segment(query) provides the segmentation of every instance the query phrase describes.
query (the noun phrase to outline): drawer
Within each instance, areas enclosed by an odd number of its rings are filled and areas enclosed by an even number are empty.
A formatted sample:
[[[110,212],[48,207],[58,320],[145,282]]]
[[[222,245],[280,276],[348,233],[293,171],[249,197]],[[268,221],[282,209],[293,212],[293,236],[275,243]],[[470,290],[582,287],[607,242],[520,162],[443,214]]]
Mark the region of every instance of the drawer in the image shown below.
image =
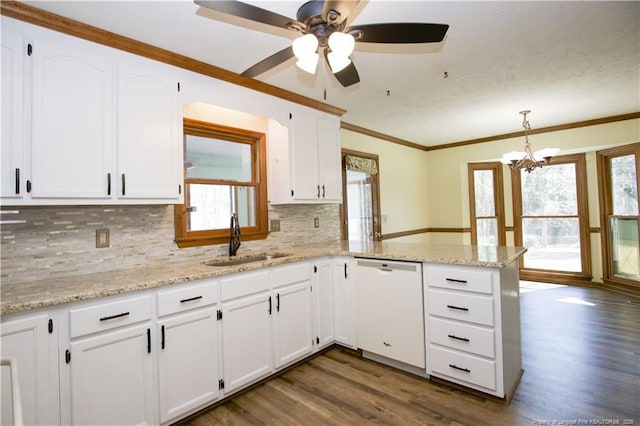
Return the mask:
[[[254,272],[249,272],[232,275],[220,279],[220,296],[222,301],[230,300],[235,298],[270,290],[271,286],[270,271],[267,269]]]
[[[428,306],[428,314],[458,320],[489,326],[494,326],[494,302],[492,297],[482,296],[471,294],[442,291],[429,288],[427,292]]]
[[[151,318],[151,295],[104,303],[69,310],[70,337],[73,338],[97,332],[108,330],[115,328],[148,320]]]
[[[217,281],[211,280],[206,280],[205,282],[199,283],[195,283],[176,289],[160,291],[157,295],[157,306],[158,316],[162,316],[185,311],[192,309],[215,304],[218,302],[218,285]]]
[[[311,264],[307,262],[302,263],[297,263],[289,265],[275,267],[272,272],[273,286],[278,287],[310,280],[311,278]]]
[[[458,382],[464,382],[480,386],[490,390],[495,391],[497,382],[496,375],[496,365],[495,361],[482,359],[474,356],[443,348],[430,346],[429,351],[430,356],[429,360],[432,375]]]
[[[446,320],[438,318],[429,317],[428,321],[429,325],[429,338],[430,342],[440,345],[490,358],[495,358],[495,334],[493,329],[479,327],[469,324]]]
[[[490,271],[480,270],[476,268],[460,266],[455,267],[436,265],[427,265],[425,268],[425,282],[428,286],[449,289],[489,294],[493,294],[493,275]]]

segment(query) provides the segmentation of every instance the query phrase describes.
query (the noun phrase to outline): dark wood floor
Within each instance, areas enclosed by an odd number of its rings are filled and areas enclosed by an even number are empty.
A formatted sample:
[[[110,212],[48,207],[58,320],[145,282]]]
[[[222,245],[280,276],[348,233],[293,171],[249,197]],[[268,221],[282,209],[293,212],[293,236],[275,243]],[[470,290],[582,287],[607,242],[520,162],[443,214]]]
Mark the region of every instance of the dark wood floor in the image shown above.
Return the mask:
[[[557,287],[550,289],[523,292],[521,299],[524,376],[510,404],[495,399],[460,391],[446,385],[413,376],[360,358],[352,352],[335,348],[210,410],[188,420],[185,424],[196,426],[228,424],[313,425],[389,424],[394,425],[510,425],[553,424],[640,424],[640,300],[598,289],[575,287]]]

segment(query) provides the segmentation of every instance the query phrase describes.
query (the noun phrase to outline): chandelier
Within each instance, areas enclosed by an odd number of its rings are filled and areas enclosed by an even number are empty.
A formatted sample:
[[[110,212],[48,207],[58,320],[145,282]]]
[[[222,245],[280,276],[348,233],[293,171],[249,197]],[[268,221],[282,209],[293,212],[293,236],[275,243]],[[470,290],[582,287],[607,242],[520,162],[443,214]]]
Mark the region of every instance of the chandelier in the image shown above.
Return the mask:
[[[525,139],[524,148],[524,152],[513,151],[502,156],[501,161],[503,164],[507,164],[512,169],[521,169],[526,171],[529,173],[536,168],[548,165],[552,157],[558,153],[559,149],[557,148],[545,148],[534,153],[532,151],[528,136],[531,129],[529,121],[527,119],[527,114],[532,112],[529,110],[520,111],[520,113],[523,117],[522,127],[524,128]]]

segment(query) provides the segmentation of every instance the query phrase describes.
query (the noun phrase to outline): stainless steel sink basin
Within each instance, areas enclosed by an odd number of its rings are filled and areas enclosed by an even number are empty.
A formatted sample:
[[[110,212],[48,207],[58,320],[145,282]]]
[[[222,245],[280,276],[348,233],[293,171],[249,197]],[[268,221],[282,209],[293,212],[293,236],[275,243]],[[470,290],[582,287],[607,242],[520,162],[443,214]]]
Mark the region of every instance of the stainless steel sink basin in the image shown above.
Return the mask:
[[[208,266],[221,267],[238,265],[255,262],[270,260],[283,257],[289,256],[289,254],[283,253],[276,253],[272,254],[261,254],[257,255],[233,258],[226,258],[223,260],[216,260],[205,262]]]

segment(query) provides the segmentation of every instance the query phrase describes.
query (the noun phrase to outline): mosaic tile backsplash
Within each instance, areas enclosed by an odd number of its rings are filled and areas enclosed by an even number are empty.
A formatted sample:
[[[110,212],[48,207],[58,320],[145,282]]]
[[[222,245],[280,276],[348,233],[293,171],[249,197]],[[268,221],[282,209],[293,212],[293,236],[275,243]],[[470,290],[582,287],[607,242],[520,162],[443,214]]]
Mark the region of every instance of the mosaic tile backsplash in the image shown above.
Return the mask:
[[[0,227],[1,245],[0,283],[14,283],[49,278],[72,276],[153,264],[205,259],[228,253],[228,244],[180,249],[174,244],[173,206],[104,206],[84,207],[37,207],[3,208],[2,221],[7,223]],[[294,245],[335,241],[340,240],[340,224],[339,205],[335,204],[317,205],[286,205],[269,207],[269,219],[280,219],[282,231],[270,233],[266,240],[243,242],[238,254],[252,251],[256,252],[274,249],[281,250]],[[110,229],[110,248],[96,248],[96,229]],[[314,229],[314,217],[319,217],[320,227]]]

